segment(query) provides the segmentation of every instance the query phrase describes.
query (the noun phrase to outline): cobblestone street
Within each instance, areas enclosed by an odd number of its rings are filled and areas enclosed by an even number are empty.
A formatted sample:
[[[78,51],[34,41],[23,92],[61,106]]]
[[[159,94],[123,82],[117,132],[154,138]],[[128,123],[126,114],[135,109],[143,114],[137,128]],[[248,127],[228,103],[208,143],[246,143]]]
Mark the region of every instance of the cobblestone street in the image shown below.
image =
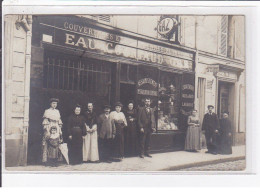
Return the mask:
[[[193,167],[189,168],[179,169],[182,171],[240,171],[245,170],[246,165],[246,161],[244,160],[236,160],[238,161],[233,161],[221,163],[206,165],[201,166],[197,167]]]

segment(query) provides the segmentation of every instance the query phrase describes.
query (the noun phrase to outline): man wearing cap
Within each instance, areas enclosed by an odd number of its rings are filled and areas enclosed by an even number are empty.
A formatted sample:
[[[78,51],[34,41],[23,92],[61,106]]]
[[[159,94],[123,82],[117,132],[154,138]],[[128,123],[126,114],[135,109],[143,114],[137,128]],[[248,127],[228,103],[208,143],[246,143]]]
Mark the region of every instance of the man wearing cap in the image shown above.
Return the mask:
[[[99,146],[99,148],[100,160],[103,161],[110,163],[112,162],[112,157],[111,159],[112,153],[113,140],[115,137],[115,126],[114,122],[111,118],[110,113],[111,108],[109,105],[105,105],[104,108],[104,113],[99,116],[97,120],[97,126],[99,141],[98,140]]]
[[[213,112],[214,106],[210,105],[208,105],[208,113],[205,114],[204,117],[202,125],[202,131],[206,132],[205,133],[206,138],[207,146],[208,151],[206,153],[218,154],[218,144],[219,128],[220,128],[219,124],[219,120],[217,115]]]
[[[155,121],[154,110],[150,107],[151,101],[151,99],[150,98],[146,98],[145,101],[145,106],[140,108],[138,114],[138,126],[140,130],[140,158],[144,158],[144,155],[148,157],[152,157],[149,153],[150,142],[151,134],[156,131],[155,126],[156,128]]]

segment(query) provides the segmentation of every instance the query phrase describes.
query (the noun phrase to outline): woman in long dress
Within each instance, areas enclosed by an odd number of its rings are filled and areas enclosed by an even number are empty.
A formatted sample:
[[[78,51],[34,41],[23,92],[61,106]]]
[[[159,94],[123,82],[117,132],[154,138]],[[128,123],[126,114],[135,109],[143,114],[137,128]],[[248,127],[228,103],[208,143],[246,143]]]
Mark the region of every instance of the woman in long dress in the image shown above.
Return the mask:
[[[87,133],[85,137],[83,139],[83,161],[87,162],[88,161],[93,162],[97,162],[99,161],[98,144],[97,125],[97,118],[95,113],[93,110],[93,103],[88,103],[88,109],[85,113],[84,115],[86,124]]]
[[[135,109],[134,110],[134,105],[133,101],[130,101],[128,104],[128,108],[125,114],[127,121],[128,127],[127,125],[125,136],[125,148],[126,154],[130,156],[134,156],[137,152],[137,125],[136,127],[137,113]]]
[[[115,105],[115,111],[112,111],[110,114],[111,118],[115,124],[116,132],[114,143],[115,143],[114,145],[115,157],[119,158],[119,160],[122,160],[124,157],[124,130],[127,125],[127,122],[125,116],[123,112],[121,112],[122,106],[123,105],[119,102],[118,101]]]
[[[62,130],[61,130],[63,123],[62,123],[60,114],[59,110],[56,109],[59,101],[59,99],[55,98],[51,98],[50,101],[50,108],[45,110],[43,117],[43,124],[42,122],[44,133],[43,132],[42,145],[42,161],[45,165],[47,161],[47,156],[48,146],[46,140],[50,135],[50,130],[52,127],[56,127],[57,131],[58,135],[59,133],[59,138],[62,138]],[[62,161],[62,156],[60,156],[58,160],[58,161]]]
[[[68,123],[68,127],[69,145],[69,159],[71,164],[79,164],[83,162],[83,154],[82,150],[83,146],[83,135],[84,137],[86,135],[86,131],[85,120],[83,116],[81,114],[80,116],[81,108],[78,104],[74,109],[74,113],[69,117]]]
[[[200,146],[200,123],[197,115],[197,111],[195,110],[193,110],[192,113],[192,115],[188,117],[188,128],[186,136],[185,146],[185,150],[187,151],[191,151],[195,152],[201,149]]]

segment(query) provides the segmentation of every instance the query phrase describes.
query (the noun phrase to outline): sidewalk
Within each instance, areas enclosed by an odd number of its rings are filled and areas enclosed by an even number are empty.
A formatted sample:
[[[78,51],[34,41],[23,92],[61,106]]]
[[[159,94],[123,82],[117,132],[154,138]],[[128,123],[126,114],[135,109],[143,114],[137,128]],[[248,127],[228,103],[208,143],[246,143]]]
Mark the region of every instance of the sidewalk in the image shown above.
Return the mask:
[[[48,167],[37,165],[31,166],[9,167],[6,168],[6,171],[156,171],[179,170],[185,168],[204,165],[208,164],[212,164],[236,160],[245,158],[245,146],[237,146],[233,148],[233,155],[214,155],[205,153],[206,150],[202,150],[197,153],[192,153],[184,151],[170,152],[164,153],[152,154],[153,158],[146,158],[142,159],[138,157],[129,158],[125,158],[122,162],[104,163],[97,163],[99,164],[91,163],[85,163],[78,165],[72,166],[68,165],[64,165],[57,167]]]

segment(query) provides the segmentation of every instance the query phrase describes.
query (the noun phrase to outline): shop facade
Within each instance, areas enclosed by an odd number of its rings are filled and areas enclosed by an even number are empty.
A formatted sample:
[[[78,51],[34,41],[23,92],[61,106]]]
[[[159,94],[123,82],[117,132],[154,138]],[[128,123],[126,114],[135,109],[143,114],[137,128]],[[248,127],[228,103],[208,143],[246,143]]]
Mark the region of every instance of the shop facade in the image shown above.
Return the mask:
[[[156,109],[157,131],[152,135],[151,148],[152,153],[183,150],[187,126],[187,117],[192,109],[198,110],[201,122],[207,109],[207,105],[211,104],[215,106],[215,112],[221,117],[221,112],[228,111],[232,120],[232,126],[235,133],[234,144],[245,144],[245,64],[241,61],[230,59],[165,41],[100,23],[88,18],[73,16],[7,16],[5,20],[5,52],[5,67],[6,93],[5,97],[6,111],[5,145],[6,149],[5,160],[6,166],[14,166],[40,163],[42,128],[42,118],[44,110],[49,107],[49,98],[54,97],[61,99],[58,106],[63,124],[63,135],[66,142],[66,131],[68,116],[72,114],[74,105],[79,102],[85,109],[88,102],[93,102],[97,113],[101,113],[104,104],[114,105],[116,101],[121,101],[125,108],[129,100],[134,100],[136,108],[143,106],[143,98],[148,97],[152,99],[152,106]]]
[[[229,118],[231,121],[231,125],[233,132],[233,145],[245,145],[245,123],[246,119],[245,114],[245,67],[243,62],[236,60],[222,57],[203,52],[198,52],[198,56],[196,70],[196,85],[197,89],[195,101],[195,108],[198,110],[200,119],[201,121],[203,119],[203,115],[207,112],[207,105],[211,104],[215,107],[214,112],[216,112],[219,118],[221,119],[224,112],[229,113]]]
[[[151,152],[163,152],[183,149],[187,116],[194,106],[194,90],[195,84],[194,61],[194,51],[179,47],[175,48],[164,43],[121,30],[115,29],[92,21],[85,18],[58,16],[53,17],[43,16],[33,17],[32,32],[33,30],[32,43],[31,77],[30,92],[30,106],[28,144],[28,163],[34,164],[39,162],[40,144],[39,144],[42,133],[41,124],[42,114],[48,106],[48,99],[54,96],[60,99],[59,108],[64,124],[63,129],[66,142],[66,121],[69,115],[72,114],[73,107],[77,102],[85,108],[88,102],[93,102],[97,113],[101,113],[104,104],[114,105],[116,101],[121,101],[126,108],[128,100],[133,100],[137,108],[143,105],[144,97],[151,97],[152,105],[156,110],[157,132],[152,135]]]

